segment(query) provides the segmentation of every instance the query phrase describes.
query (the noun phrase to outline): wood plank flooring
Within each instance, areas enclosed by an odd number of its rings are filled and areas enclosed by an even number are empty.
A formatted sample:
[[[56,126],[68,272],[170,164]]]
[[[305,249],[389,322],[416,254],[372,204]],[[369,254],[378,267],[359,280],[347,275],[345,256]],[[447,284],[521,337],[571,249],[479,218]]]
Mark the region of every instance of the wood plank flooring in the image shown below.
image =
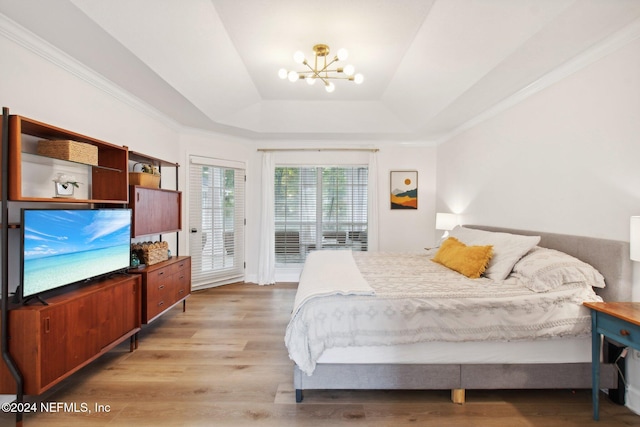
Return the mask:
[[[266,287],[244,284],[237,284],[196,292],[188,300],[186,313],[178,306],[152,324],[143,328],[137,350],[130,354],[128,343],[123,344],[38,398],[30,398],[28,402],[39,402],[75,404],[81,411],[83,402],[91,412],[71,412],[63,407],[56,413],[25,414],[23,426],[155,426],[395,426],[509,426],[640,426],[640,416],[602,396],[599,422],[592,421],[591,390],[514,391],[466,391],[466,404],[460,405],[450,402],[450,391],[306,391],[304,403],[296,404],[292,387],[292,364],[287,355],[283,339],[295,293],[295,284],[282,284]],[[0,426],[14,426],[15,416],[0,413]],[[96,411],[96,405],[102,405],[103,412]]]

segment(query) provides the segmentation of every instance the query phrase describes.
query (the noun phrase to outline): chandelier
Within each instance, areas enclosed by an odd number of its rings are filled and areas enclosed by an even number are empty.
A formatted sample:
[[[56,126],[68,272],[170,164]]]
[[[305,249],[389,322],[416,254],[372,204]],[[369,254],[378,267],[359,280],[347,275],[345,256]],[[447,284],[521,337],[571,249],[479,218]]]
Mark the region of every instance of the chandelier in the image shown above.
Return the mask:
[[[318,44],[313,47],[314,54],[313,65],[310,64],[305,57],[303,52],[299,51],[295,52],[294,57],[295,62],[306,66],[309,70],[297,71],[288,71],[284,68],[279,70],[278,74],[281,79],[287,79],[292,82],[303,79],[311,86],[318,80],[322,81],[327,92],[332,92],[336,89],[334,84],[331,80],[346,80],[361,84],[364,79],[361,73],[354,74],[356,69],[351,65],[347,65],[343,67],[338,67],[336,62],[346,60],[348,56],[347,50],[343,48],[338,50],[337,55],[329,59],[330,47],[324,44]],[[332,64],[336,68],[331,69]]]

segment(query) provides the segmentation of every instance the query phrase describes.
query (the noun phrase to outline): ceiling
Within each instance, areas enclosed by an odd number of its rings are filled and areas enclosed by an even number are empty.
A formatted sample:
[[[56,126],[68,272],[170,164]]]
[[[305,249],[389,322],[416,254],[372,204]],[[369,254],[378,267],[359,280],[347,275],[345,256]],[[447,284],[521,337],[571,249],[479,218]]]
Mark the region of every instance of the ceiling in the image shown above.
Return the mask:
[[[442,138],[595,46],[640,19],[640,0],[161,0],[0,0],[0,12],[184,127],[222,132],[254,139],[308,139],[430,141]],[[348,62],[366,77],[362,85],[338,80],[335,92],[329,94],[320,86],[278,79],[279,68],[297,69],[291,54],[300,49],[310,58],[313,44],[326,43],[335,53],[340,46],[349,49]]]

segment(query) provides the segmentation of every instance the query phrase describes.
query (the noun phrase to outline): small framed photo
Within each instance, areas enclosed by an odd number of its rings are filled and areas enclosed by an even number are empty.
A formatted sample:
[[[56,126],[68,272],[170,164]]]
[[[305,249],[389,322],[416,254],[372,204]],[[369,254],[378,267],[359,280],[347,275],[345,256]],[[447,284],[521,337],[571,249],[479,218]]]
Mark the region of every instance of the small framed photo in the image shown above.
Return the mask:
[[[418,209],[418,171],[390,171],[390,207],[392,210],[399,209]]]

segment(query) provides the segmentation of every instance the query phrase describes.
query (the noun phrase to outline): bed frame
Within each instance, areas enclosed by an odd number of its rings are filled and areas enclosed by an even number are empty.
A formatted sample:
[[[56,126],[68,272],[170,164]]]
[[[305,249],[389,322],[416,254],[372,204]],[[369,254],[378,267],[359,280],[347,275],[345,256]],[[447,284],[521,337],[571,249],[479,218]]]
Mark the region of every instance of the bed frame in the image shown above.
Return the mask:
[[[303,400],[303,390],[320,389],[418,389],[422,390],[451,389],[453,402],[464,403],[466,389],[591,389],[591,363],[537,364],[326,364],[318,363],[312,375],[308,376],[294,365],[294,387],[296,391],[296,403]],[[500,231],[516,234],[541,236],[540,246],[562,251],[591,264],[603,274],[607,287],[595,290],[605,301],[631,301],[631,263],[629,257],[629,243],[604,239],[483,226],[467,225],[465,227],[491,231]],[[610,389],[618,389],[618,376],[614,363],[602,363],[601,368],[600,387]]]

